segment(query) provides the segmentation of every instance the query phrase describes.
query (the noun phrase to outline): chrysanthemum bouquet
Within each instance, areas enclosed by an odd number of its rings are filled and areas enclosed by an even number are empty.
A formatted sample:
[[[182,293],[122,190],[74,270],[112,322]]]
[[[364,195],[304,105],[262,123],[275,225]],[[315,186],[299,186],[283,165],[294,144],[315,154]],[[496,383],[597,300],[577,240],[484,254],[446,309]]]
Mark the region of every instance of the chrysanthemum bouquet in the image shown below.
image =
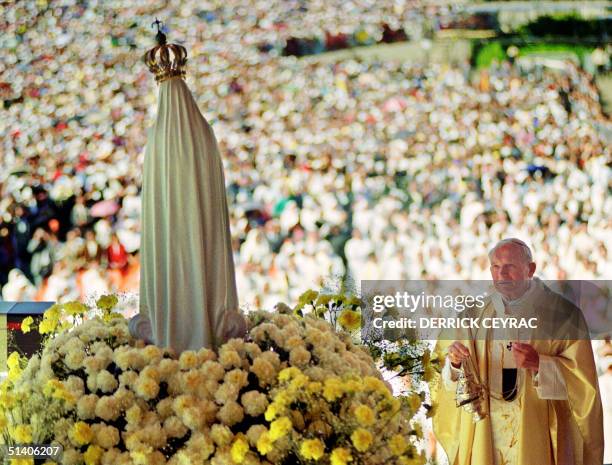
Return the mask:
[[[0,387],[0,440],[7,444],[55,444],[64,447],[61,463],[68,465],[154,465],[171,464],[249,465],[294,464],[389,464],[420,463],[413,444],[420,434],[409,421],[421,402],[399,402],[382,380],[368,351],[353,343],[349,334],[335,331],[329,323],[317,317],[259,311],[249,314],[248,337],[228,341],[217,350],[185,351],[178,356],[129,337],[126,320],[112,311],[117,299],[105,297],[97,302],[97,311],[75,303],[53,306],[37,327],[47,336],[41,352],[28,361],[15,354],[10,357],[9,377]]]

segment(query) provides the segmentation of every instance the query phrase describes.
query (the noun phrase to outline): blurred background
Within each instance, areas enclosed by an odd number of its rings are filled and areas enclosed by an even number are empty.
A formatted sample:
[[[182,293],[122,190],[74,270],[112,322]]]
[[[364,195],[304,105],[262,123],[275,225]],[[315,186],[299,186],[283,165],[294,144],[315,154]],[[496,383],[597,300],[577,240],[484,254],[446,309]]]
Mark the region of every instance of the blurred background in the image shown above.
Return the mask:
[[[459,2],[415,0],[324,0],[122,1],[39,0],[0,3],[0,286],[4,300],[67,300],[110,292],[134,294],[138,291],[141,168],[147,129],[155,116],[157,85],[140,58],[154,43],[154,18],[163,19],[170,40],[186,45],[189,55],[187,82],[217,136],[224,159],[240,302],[246,308],[271,307],[279,301],[295,302],[299,293],[342,279],[489,279],[487,251],[501,237],[516,236],[531,244],[541,277],[549,279],[612,279],[611,235],[612,213],[610,157],[612,78],[610,71],[611,1]],[[184,221],[198,221],[186,211]]]

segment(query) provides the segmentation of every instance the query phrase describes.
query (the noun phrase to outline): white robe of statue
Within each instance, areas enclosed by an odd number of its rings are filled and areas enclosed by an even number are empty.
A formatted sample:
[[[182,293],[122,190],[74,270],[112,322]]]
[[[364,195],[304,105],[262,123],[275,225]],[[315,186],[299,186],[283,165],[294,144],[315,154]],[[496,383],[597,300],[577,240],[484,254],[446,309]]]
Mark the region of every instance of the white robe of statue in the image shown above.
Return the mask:
[[[157,119],[149,134],[145,153],[142,194],[142,221],[140,295],[140,315],[130,322],[130,332],[163,347],[170,347],[178,353],[184,350],[216,347],[228,337],[244,334],[244,322],[236,312],[238,308],[234,266],[231,249],[229,219],[222,161],[213,131],[200,112],[191,92],[181,77],[174,77],[160,83]]]

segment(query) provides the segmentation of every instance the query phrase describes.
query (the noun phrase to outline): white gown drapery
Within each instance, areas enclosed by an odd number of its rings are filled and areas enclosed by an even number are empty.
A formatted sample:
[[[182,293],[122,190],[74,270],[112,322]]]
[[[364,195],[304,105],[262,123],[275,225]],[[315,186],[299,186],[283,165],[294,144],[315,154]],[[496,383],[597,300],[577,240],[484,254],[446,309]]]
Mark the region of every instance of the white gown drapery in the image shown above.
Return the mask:
[[[175,77],[160,83],[157,119],[149,134],[145,154],[142,195],[142,223],[140,291],[140,317],[149,317],[153,342],[162,347],[171,347],[178,353],[184,350],[219,346],[226,331],[226,317],[238,309],[234,267],[231,249],[229,219],[222,162],[214,132],[200,112],[191,92],[181,77]]]

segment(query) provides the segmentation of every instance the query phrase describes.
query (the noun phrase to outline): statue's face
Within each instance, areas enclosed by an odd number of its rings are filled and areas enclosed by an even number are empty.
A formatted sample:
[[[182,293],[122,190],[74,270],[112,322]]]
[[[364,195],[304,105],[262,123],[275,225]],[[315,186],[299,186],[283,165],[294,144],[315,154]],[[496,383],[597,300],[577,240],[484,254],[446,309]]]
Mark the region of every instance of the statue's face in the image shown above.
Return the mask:
[[[490,269],[495,288],[506,297],[511,300],[518,298],[524,294],[529,285],[529,281],[533,276],[536,267],[535,263],[527,261],[524,256],[520,245],[509,243],[498,248],[491,257],[491,262]]]

